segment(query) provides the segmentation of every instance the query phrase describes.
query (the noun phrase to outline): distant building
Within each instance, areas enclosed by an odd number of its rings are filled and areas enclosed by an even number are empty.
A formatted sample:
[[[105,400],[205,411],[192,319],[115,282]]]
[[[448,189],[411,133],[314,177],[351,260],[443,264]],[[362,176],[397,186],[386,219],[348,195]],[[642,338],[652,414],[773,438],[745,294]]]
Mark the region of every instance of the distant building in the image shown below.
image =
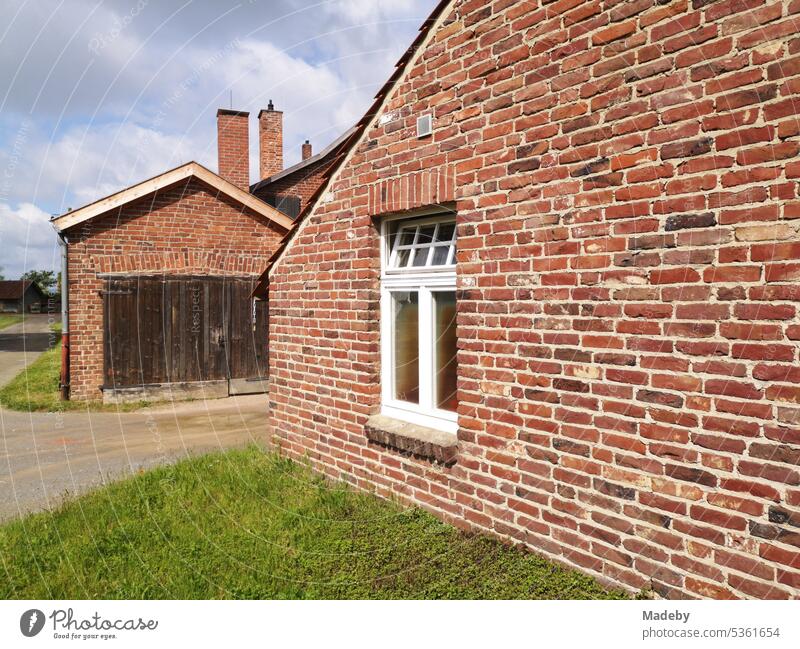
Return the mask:
[[[37,313],[46,311],[48,297],[35,282],[28,280],[6,280],[0,282],[0,313]]]

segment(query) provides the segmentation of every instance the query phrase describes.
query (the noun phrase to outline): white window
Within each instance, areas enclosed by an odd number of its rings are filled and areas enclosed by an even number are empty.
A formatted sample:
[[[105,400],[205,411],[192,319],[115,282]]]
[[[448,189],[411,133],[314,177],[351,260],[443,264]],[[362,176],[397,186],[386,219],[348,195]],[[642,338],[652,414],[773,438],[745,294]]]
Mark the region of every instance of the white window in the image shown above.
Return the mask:
[[[455,252],[456,248],[455,215],[451,213],[408,219],[387,219],[382,222],[381,329],[382,376],[382,414],[421,425],[455,433],[457,429],[456,294]]]

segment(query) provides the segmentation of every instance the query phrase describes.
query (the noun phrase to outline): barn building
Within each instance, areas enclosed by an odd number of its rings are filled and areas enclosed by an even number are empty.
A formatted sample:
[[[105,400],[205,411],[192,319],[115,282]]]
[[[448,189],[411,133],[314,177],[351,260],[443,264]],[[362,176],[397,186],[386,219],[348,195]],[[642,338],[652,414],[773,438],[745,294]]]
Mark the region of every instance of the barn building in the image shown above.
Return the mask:
[[[15,313],[46,312],[48,297],[35,282],[27,280],[0,280],[0,313]]]
[[[669,598],[800,598],[800,289],[800,195],[800,39],[796,29],[800,2],[681,0],[592,1],[448,0],[440,3],[353,134],[258,284],[270,304],[270,418],[281,450],[338,480],[422,506],[457,525],[513,540],[612,584]]]
[[[283,178],[278,192],[264,174],[277,175],[283,166],[282,119],[271,104],[260,116],[260,189],[265,199],[250,191],[248,112],[219,109],[217,116],[219,171],[218,175],[193,161],[52,220],[65,246],[65,354],[61,380],[71,399],[117,401],[187,397],[213,397],[266,390],[268,303],[251,299],[254,281],[293,225],[292,216],[275,207],[298,201],[312,182],[321,182],[320,166],[329,165],[334,151],[329,151]]]

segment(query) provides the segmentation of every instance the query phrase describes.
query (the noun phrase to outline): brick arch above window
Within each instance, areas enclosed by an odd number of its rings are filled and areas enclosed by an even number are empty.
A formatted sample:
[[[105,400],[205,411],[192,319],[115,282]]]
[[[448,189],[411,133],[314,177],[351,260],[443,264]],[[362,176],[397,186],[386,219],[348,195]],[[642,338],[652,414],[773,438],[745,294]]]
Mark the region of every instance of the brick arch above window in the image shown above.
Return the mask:
[[[91,257],[95,272],[102,274],[127,273],[186,274],[245,275],[258,275],[268,261],[268,257],[236,252],[225,253],[188,250],[190,251],[155,251],[124,255],[95,255]]]
[[[369,213],[375,215],[411,210],[455,201],[455,171],[451,165],[442,165],[437,167],[382,180],[370,186],[369,191]]]

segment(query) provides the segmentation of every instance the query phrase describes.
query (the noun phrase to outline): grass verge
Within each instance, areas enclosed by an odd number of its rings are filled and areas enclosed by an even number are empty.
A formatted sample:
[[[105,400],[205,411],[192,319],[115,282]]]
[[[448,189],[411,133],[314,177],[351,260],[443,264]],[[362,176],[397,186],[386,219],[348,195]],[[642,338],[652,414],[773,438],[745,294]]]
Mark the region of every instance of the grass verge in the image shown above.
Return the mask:
[[[255,599],[352,598],[459,598],[626,599],[625,593],[605,590],[590,577],[483,536],[465,534],[418,509],[407,509],[375,497],[323,481],[304,467],[253,447],[195,458],[144,473],[69,502],[56,512],[37,514],[0,526],[0,598],[48,599],[99,598],[251,598]]]
[[[7,384],[0,389],[0,405],[8,409],[26,412],[96,411],[133,411],[150,404],[146,402],[136,402],[121,404],[104,404],[98,401],[87,402],[79,401],[61,401],[59,389],[61,360],[61,343],[59,340],[54,347],[44,352],[32,363]]]
[[[0,317],[0,331],[8,327],[23,321],[23,315],[19,314],[2,314]]]

